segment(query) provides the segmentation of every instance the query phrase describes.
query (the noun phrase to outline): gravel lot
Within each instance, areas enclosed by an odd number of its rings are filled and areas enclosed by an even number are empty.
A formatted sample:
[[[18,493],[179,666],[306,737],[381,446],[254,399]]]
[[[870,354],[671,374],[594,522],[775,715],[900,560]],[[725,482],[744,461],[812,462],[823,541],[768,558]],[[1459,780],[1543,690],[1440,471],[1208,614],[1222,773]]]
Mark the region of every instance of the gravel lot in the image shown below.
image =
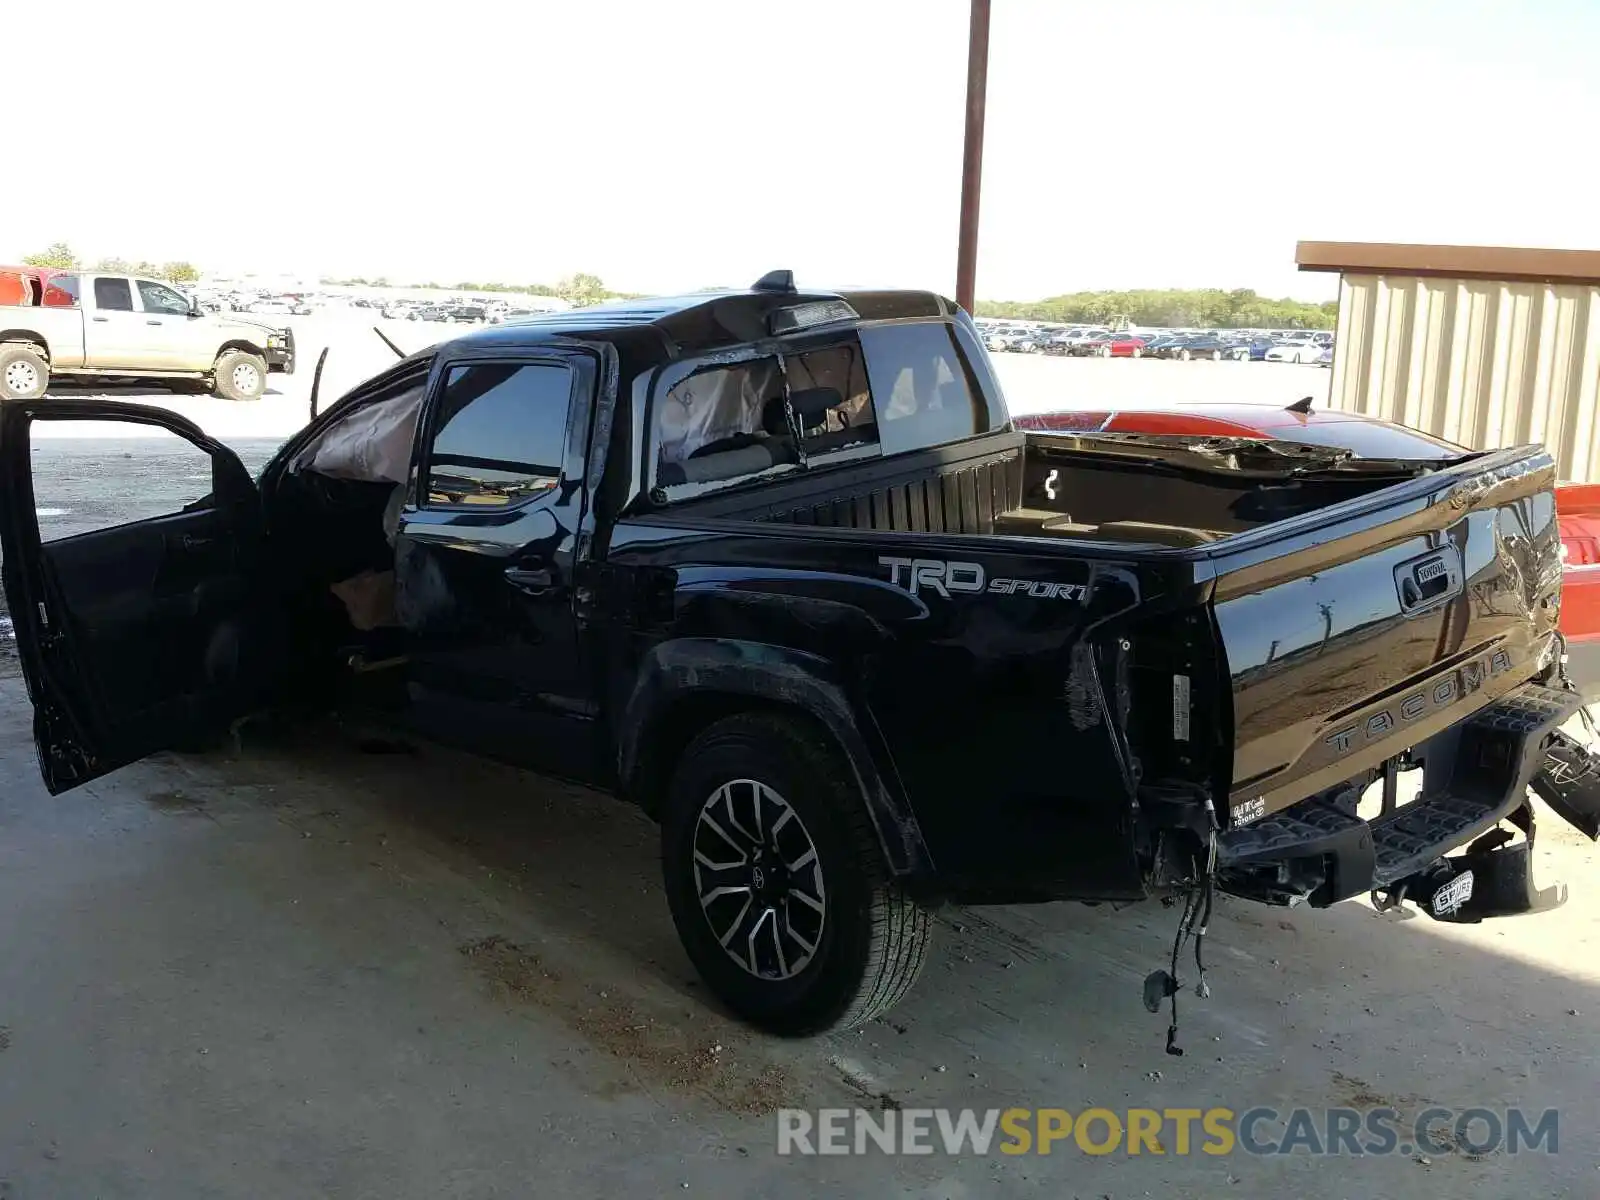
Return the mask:
[[[1142,1011],[1138,985],[1168,954],[1176,913],[1151,905],[1116,911],[1068,905],[944,911],[939,958],[903,1007],[863,1032],[792,1043],[756,1036],[709,1008],[676,941],[658,885],[654,828],[636,812],[592,793],[430,748],[386,754],[354,728],[258,729],[225,753],[154,759],[52,801],[38,783],[21,680],[0,683],[0,1197],[484,1197],[637,1195],[951,1197],[1479,1197],[1596,1195],[1600,1142],[1588,1121],[1600,1059],[1600,894],[1591,847],[1548,818],[1537,842],[1541,881],[1571,880],[1573,902],[1551,915],[1459,928],[1380,916],[1356,901],[1325,912],[1274,911],[1224,902],[1210,932],[1212,999],[1184,998],[1181,1059],[1162,1053],[1166,1019]],[[916,1106],[1362,1107],[1507,1106],[1562,1109],[1560,1154],[1363,1158],[1084,1155],[1067,1143],[1049,1157],[779,1158],[774,1151],[777,1106]],[[1320,396],[1327,372],[1270,365],[998,358],[1018,411],[1085,396]],[[37,450],[59,486],[50,503],[150,504],[178,484],[155,456],[95,432]],[[162,396],[258,460],[301,421],[316,340],[306,322],[304,371],[252,406]],[[381,364],[353,324],[330,334],[329,396]],[[399,326],[409,349],[439,327]]]

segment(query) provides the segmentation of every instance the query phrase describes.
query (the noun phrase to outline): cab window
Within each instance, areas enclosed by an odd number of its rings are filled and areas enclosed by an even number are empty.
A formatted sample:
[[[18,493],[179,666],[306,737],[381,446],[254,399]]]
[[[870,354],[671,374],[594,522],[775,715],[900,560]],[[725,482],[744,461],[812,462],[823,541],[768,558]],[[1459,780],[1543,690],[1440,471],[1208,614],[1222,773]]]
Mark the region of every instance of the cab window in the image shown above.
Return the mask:
[[[557,487],[564,455],[573,374],[567,367],[555,364],[480,363],[449,368],[434,418],[427,458],[425,503],[430,507],[508,508],[544,494]]]
[[[806,464],[824,463],[843,451],[877,450],[880,439],[878,422],[861,342],[853,337],[846,343],[829,345],[785,356],[786,373],[793,419],[800,432],[800,444]]]
[[[991,428],[988,411],[946,324],[929,322],[869,327],[861,331],[869,380],[876,407],[883,453],[890,454],[931,447],[989,432]]]
[[[164,285],[146,280],[138,280],[137,287],[143,310],[147,313],[188,316],[189,304],[177,291]]]
[[[851,339],[695,370],[670,385],[654,409],[655,483],[666,490],[694,484],[679,495],[698,494],[707,485],[726,484],[877,452],[878,432],[861,342]]]
[[[128,279],[101,277],[95,279],[93,287],[96,307],[101,310],[126,311],[133,311],[132,292]]]
[[[79,303],[79,277],[71,274],[63,274],[50,276],[44,283],[42,294],[39,302],[48,307],[77,307]]]
[[[727,477],[725,469],[739,465],[719,460],[738,451],[761,449],[768,451],[766,466],[782,460],[797,461],[785,413],[782,368],[775,356],[698,370],[672,385],[656,406],[655,423],[658,468],[667,469],[666,482],[681,482],[685,479]],[[689,465],[707,459],[716,460],[695,468]]]

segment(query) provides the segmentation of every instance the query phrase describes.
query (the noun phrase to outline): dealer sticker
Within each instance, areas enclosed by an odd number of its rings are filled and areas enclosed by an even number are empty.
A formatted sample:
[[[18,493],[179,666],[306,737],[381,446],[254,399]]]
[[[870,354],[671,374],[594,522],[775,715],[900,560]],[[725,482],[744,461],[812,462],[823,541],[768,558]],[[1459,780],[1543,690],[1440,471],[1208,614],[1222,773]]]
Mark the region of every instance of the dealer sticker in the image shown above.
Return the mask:
[[[1450,916],[1471,898],[1473,891],[1474,877],[1472,871],[1464,871],[1434,892],[1430,904],[1433,914],[1438,917]]]

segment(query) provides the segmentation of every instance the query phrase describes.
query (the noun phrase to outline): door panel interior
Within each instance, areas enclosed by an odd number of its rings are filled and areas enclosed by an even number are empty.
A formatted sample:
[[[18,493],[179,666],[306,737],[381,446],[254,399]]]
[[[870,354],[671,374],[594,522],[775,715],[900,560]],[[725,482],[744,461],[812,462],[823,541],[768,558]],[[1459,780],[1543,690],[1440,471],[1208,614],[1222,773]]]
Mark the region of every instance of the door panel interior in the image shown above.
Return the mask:
[[[106,740],[105,754],[121,757],[121,750],[170,744],[176,731],[187,741],[207,722],[208,715],[231,708],[251,676],[248,652],[260,636],[262,623],[250,617],[249,557],[228,512],[206,509],[147,520],[43,545],[41,557],[45,582],[80,684],[80,712]]]
[[[259,491],[236,454],[181,416],[145,406],[91,399],[53,398],[0,405],[0,539],[5,593],[15,625],[18,653],[35,709],[34,729],[42,775],[52,794],[67,790],[159,750],[202,745],[276,689],[288,659],[283,610],[265,569]],[[190,444],[210,470],[177,480],[186,494],[210,486],[205,496],[188,504],[174,497],[170,513],[96,528],[91,522],[153,507],[140,488],[157,487],[150,474],[121,481],[62,467],[60,452],[37,455],[32,426],[38,422],[90,421],[156,427]],[[64,469],[84,509],[76,524],[87,531],[54,540],[42,541],[34,474]],[[124,454],[136,472],[167,462],[146,445]]]

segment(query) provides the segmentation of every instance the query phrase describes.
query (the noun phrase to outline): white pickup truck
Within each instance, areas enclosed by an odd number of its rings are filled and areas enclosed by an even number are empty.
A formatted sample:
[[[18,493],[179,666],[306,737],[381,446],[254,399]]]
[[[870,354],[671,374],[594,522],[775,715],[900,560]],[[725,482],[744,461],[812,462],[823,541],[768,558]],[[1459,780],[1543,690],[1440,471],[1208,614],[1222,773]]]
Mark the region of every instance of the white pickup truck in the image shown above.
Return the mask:
[[[43,395],[52,376],[125,376],[191,383],[230,400],[252,400],[264,393],[269,372],[293,373],[294,364],[293,332],[249,319],[205,314],[178,290],[161,281],[129,275],[0,267],[0,357],[0,399],[30,399]]]

